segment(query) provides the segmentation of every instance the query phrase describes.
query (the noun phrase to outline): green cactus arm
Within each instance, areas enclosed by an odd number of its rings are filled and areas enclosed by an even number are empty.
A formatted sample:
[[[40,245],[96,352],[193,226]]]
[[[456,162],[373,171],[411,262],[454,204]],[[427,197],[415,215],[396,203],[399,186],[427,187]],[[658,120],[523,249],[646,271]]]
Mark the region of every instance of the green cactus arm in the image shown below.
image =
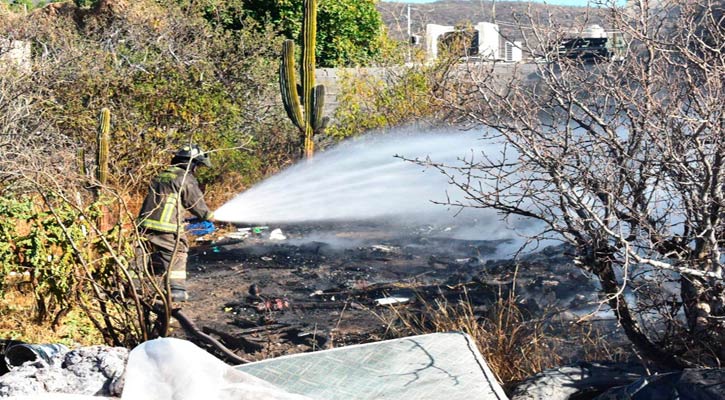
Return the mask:
[[[87,173],[87,171],[85,161],[85,152],[83,148],[79,148],[77,152],[78,162],[78,169],[81,176],[85,177]]]
[[[304,122],[295,76],[294,53],[294,42],[291,40],[285,40],[283,44],[283,49],[280,61],[279,80],[283,104],[286,112],[289,118],[297,128],[304,131]]]
[[[317,85],[314,89],[312,95],[313,111],[312,109],[311,121],[313,129],[315,133],[319,133],[321,129],[323,129],[323,114],[325,91],[325,87],[322,85]]]
[[[100,124],[97,136],[96,178],[100,184],[104,185],[107,183],[108,171],[108,165],[110,134],[110,110],[107,108],[103,108],[100,115]]]
[[[303,28],[302,33],[303,37],[302,46],[302,82],[305,120],[308,125],[312,123],[312,115],[314,106],[313,99],[313,92],[315,84],[315,66],[316,62],[315,58],[316,40],[317,4],[316,0],[304,0],[304,5]]]

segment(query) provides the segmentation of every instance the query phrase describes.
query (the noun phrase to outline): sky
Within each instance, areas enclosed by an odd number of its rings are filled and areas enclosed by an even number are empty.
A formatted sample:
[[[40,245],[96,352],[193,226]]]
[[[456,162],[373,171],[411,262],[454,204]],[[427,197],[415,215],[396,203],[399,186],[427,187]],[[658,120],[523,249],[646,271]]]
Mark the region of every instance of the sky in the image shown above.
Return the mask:
[[[552,5],[582,6],[586,6],[591,0],[513,0],[516,1],[531,1],[540,3],[544,3]],[[386,2],[411,3],[431,3],[437,0],[382,0]],[[492,0],[485,0],[486,2],[490,2]],[[502,1],[511,1],[509,0],[499,0]]]

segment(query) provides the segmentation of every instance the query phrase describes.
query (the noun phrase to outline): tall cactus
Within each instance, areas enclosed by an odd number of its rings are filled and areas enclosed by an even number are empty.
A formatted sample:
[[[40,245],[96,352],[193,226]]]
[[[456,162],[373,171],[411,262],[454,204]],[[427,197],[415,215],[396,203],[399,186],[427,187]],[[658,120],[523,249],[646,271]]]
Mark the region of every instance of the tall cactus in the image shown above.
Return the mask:
[[[102,108],[100,116],[100,122],[97,137],[96,171],[96,177],[101,186],[107,184],[108,172],[108,160],[110,136],[110,110],[107,108]]]
[[[314,153],[314,144],[313,139],[314,135],[323,131],[330,118],[322,116],[325,90],[323,85],[315,85],[315,53],[317,4],[316,0],[304,0],[304,11],[302,35],[302,50],[301,85],[297,87],[296,80],[294,57],[294,41],[285,39],[280,62],[280,88],[285,109],[289,118],[302,134],[304,139],[304,155],[307,159],[311,159]]]
[[[103,204],[101,195],[103,186],[107,185],[108,177],[109,151],[110,135],[110,120],[111,116],[108,108],[101,109],[99,125],[96,140],[97,149],[96,156],[96,183],[93,187],[94,200],[100,204],[99,214],[96,220],[97,228],[104,231],[111,225],[110,220],[111,215],[107,205]]]

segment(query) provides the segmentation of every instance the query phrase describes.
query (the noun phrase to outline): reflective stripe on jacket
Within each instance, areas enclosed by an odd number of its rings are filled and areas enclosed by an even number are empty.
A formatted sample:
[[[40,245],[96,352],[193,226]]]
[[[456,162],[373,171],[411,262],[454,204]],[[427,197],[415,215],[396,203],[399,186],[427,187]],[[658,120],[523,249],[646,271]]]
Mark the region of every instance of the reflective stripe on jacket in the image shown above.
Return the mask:
[[[139,214],[138,225],[143,228],[163,232],[183,232],[182,226],[184,210],[188,210],[194,215],[205,220],[212,218],[212,213],[208,208],[203,198],[203,194],[195,177],[188,170],[175,166],[171,166],[153,178]]]

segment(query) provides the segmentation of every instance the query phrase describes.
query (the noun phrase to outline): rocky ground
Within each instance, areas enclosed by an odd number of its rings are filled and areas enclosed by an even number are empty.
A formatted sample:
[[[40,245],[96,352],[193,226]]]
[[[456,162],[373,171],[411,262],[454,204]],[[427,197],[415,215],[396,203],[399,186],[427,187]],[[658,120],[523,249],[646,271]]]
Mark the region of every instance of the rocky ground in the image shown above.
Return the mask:
[[[231,231],[200,243],[192,249],[189,260],[189,288],[192,300],[182,305],[182,311],[203,330],[246,359],[253,360],[293,353],[385,339],[390,306],[379,305],[388,301],[399,302],[397,309],[414,309],[443,297],[454,302],[466,296],[478,312],[484,313],[499,296],[505,296],[514,286],[520,307],[533,316],[545,316],[567,325],[599,306],[594,282],[573,266],[563,247],[548,248],[522,258],[520,262],[497,259],[506,243],[497,241],[455,239],[457,226],[424,226],[392,227],[377,223],[347,223],[343,224],[268,227],[259,233]],[[602,334],[616,338],[616,329],[605,314],[600,325]],[[173,335],[197,341],[178,327]],[[276,241],[273,231],[280,228],[285,239]],[[577,359],[577,350],[569,347],[571,359]]]

